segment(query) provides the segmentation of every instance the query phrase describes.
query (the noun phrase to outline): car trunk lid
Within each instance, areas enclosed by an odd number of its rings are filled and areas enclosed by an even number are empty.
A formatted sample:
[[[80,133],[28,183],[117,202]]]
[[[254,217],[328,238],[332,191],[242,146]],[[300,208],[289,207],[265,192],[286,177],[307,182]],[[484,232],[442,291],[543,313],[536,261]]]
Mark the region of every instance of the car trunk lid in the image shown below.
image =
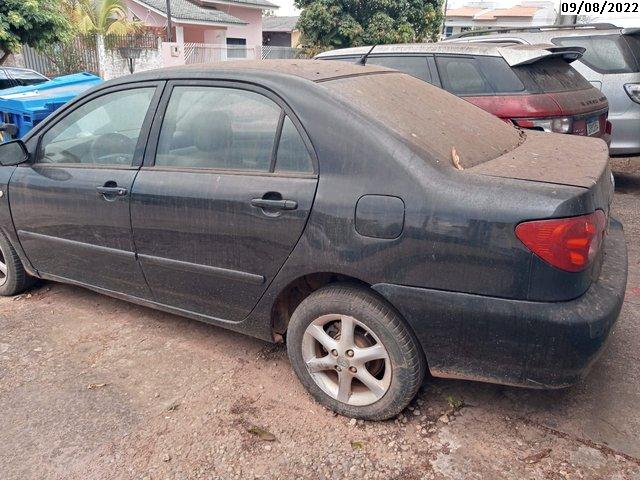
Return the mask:
[[[596,188],[602,180],[603,176],[609,177],[608,160],[608,149],[605,143],[599,140],[553,134],[533,131],[521,132],[527,137],[518,147],[496,158],[477,165],[467,170],[472,173],[507,178],[581,187],[589,189]]]

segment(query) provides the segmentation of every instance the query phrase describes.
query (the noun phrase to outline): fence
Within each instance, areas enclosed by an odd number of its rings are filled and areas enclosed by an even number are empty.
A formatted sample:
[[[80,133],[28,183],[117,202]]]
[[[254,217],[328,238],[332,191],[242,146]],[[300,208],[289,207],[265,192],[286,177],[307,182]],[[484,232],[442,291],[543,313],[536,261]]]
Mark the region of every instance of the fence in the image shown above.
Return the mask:
[[[261,54],[260,47],[255,47],[236,45],[226,45],[190,43],[184,43],[185,64],[212,63],[228,60],[239,59],[257,59],[261,58]]]
[[[261,59],[295,59],[302,58],[302,49],[293,48],[289,47],[275,46],[266,46],[262,46],[262,52]]]
[[[39,52],[27,46],[23,46],[22,51],[25,64],[26,67],[35,70],[48,76],[54,76],[83,71],[87,71],[98,75],[99,70],[98,57],[96,46],[96,38],[92,35],[78,36],[69,42],[51,45],[43,52]]]
[[[78,36],[70,42],[53,45],[41,53],[27,46],[22,49],[25,66],[51,77],[72,73],[87,71],[101,76],[105,79],[115,78],[129,73],[129,60],[124,57],[131,56],[132,49],[138,50],[134,64],[136,71],[158,68],[169,65],[204,63],[212,63],[237,59],[257,60],[262,59],[289,59],[302,58],[302,50],[288,47],[187,43],[183,45],[165,43],[160,49],[160,36],[154,34],[132,35],[110,35],[99,37],[94,35]],[[173,46],[177,55],[169,53],[163,54],[163,48]]]
[[[43,52],[39,52],[27,46],[23,46],[22,51],[25,67],[32,69],[51,77],[84,71],[99,74],[103,73],[104,69],[100,62],[98,41],[96,35],[79,35],[69,42],[52,45]],[[138,48],[142,50],[158,50],[159,37],[155,35],[105,35],[104,40],[104,50],[115,51],[128,47]]]
[[[301,58],[302,50],[288,47],[264,46],[251,46],[215,44],[184,43],[185,64],[208,63],[213,63],[227,60],[242,59],[252,60],[259,59],[290,59]]]

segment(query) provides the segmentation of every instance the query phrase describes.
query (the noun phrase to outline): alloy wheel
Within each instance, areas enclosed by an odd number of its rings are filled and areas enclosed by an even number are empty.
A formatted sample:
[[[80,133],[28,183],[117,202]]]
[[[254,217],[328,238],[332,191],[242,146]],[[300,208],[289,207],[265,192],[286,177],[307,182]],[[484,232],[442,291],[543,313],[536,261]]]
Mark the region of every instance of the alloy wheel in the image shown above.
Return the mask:
[[[304,334],[302,344],[302,354],[308,370],[315,383],[331,398],[353,406],[363,406],[372,404],[381,399],[389,389],[391,382],[392,369],[387,350],[377,336],[365,325],[354,317],[337,314],[330,314],[319,317],[308,326]]]

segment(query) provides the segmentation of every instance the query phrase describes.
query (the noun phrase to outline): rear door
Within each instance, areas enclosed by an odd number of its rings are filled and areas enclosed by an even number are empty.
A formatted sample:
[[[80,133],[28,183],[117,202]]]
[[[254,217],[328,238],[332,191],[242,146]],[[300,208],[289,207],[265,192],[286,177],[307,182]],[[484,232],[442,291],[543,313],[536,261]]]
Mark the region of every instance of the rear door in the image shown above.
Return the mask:
[[[149,291],[136,260],[132,239],[129,209],[131,187],[142,160],[146,137],[153,118],[154,107],[159,99],[162,82],[152,82],[101,90],[65,111],[28,141],[33,153],[32,162],[17,167],[8,186],[12,217],[21,245],[32,264],[40,273],[139,297],[147,297]]]
[[[134,184],[131,209],[133,233],[139,260],[157,302],[190,312],[225,320],[239,321],[246,317],[277,273],[301,236],[314,199],[317,182],[317,169],[311,145],[296,117],[280,99],[267,91],[241,84],[198,81],[170,83],[153,127],[154,144],[149,146],[143,166]]]

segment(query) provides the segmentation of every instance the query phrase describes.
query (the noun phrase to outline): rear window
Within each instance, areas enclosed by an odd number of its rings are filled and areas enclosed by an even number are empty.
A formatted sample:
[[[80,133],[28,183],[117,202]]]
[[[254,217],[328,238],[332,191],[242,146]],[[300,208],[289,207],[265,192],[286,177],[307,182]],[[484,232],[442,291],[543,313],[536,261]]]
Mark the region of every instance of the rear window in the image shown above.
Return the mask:
[[[503,58],[495,57],[436,56],[437,67],[443,87],[448,91],[460,96],[471,95],[488,95],[518,93],[525,90],[524,85]]]
[[[582,36],[558,38],[554,39],[553,43],[564,46],[578,46],[583,47],[587,50],[580,61],[597,72],[607,74],[640,72],[640,42],[637,37],[632,36],[612,35],[599,35],[597,36]]]
[[[462,165],[467,168],[495,158],[515,148],[520,143],[520,134],[513,126],[457,97],[429,84],[404,74],[386,74],[342,78],[323,83],[337,97],[365,115],[380,122],[437,162],[450,165],[452,161],[452,149],[456,150]]]
[[[528,65],[513,67],[514,72],[528,85],[532,85],[528,89],[540,93],[553,93],[580,90],[592,88],[591,84],[567,62],[559,58],[551,58],[551,59],[539,61]]]

